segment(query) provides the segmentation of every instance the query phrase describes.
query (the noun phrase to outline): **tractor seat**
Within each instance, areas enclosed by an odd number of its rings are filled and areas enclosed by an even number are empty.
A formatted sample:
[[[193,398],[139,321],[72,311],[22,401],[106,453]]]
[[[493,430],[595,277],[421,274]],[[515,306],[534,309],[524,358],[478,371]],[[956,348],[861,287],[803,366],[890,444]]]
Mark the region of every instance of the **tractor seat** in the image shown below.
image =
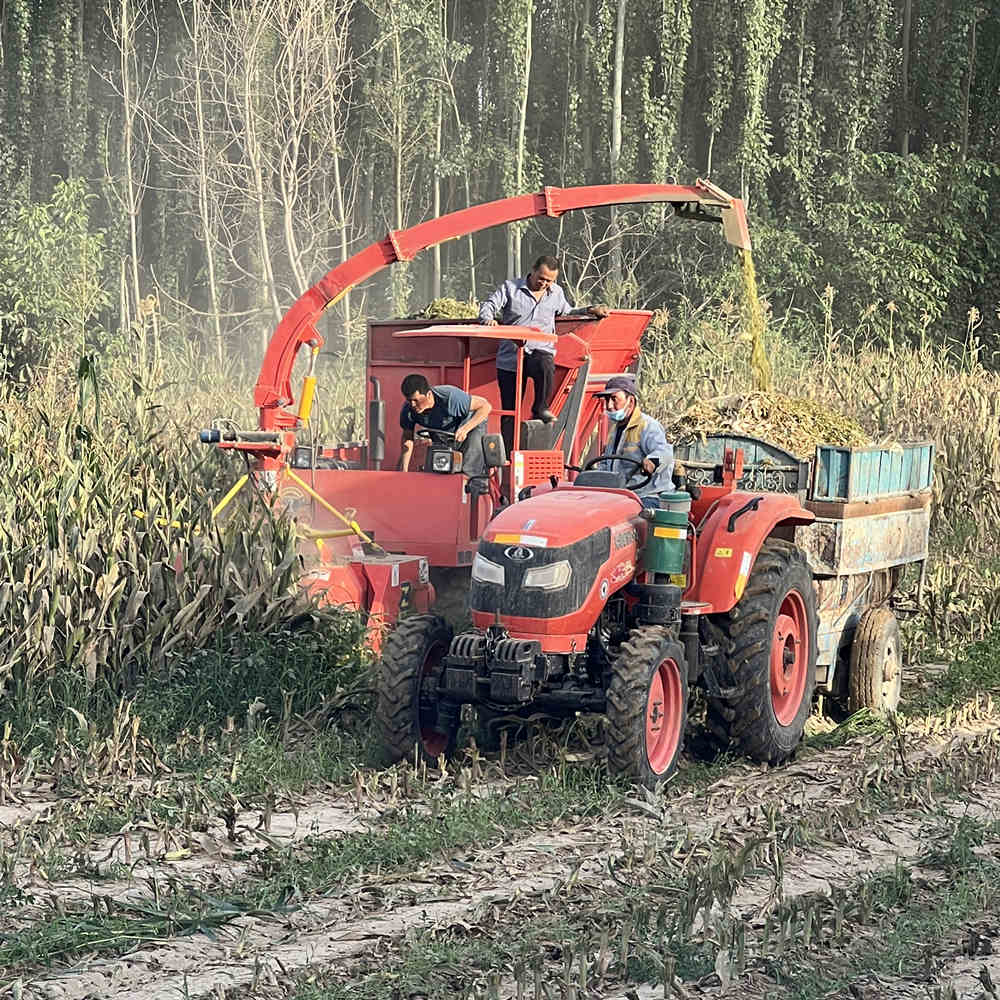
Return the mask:
[[[626,489],[627,478],[624,473],[595,469],[591,469],[578,474],[573,482],[573,486],[580,486],[617,489]]]

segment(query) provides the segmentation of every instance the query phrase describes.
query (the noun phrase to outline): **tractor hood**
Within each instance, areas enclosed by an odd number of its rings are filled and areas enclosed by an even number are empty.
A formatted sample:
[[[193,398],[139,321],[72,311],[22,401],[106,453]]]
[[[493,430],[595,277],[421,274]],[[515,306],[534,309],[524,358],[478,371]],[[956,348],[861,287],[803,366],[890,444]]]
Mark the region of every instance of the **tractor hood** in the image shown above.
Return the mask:
[[[514,504],[502,511],[489,523],[482,536],[483,542],[543,548],[561,548],[636,517],[641,510],[641,502],[628,490],[617,491],[583,487],[563,487]]]
[[[515,504],[498,515],[488,526],[481,539],[472,568],[469,605],[474,621],[483,626],[476,614],[487,616],[486,622],[498,618],[520,637],[543,635],[547,651],[556,637],[563,647],[586,644],[586,636],[611,593],[626,585],[634,574],[644,523],[638,517],[642,504],[629,491],[588,488],[564,487]]]

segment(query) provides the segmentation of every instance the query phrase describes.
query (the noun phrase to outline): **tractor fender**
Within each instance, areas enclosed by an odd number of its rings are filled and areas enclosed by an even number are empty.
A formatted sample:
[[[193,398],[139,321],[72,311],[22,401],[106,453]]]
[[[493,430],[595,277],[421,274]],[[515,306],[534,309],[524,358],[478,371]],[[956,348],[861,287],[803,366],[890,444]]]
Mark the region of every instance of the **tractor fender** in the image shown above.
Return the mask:
[[[708,613],[722,613],[730,611],[740,599],[758,554],[764,542],[777,527],[810,524],[815,515],[802,507],[795,496],[771,493],[758,493],[739,491],[724,495],[708,512],[698,529],[694,581],[685,594],[685,600],[696,601],[709,606]]]

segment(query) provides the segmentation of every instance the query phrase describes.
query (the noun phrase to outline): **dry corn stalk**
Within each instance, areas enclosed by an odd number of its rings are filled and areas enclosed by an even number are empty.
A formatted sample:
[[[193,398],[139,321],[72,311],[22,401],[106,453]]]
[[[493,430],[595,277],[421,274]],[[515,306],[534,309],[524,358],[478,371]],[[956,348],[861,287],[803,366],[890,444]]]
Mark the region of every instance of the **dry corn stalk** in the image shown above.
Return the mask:
[[[423,309],[413,314],[410,318],[441,319],[460,319],[477,318],[480,309],[477,304],[468,301],[464,302],[453,298],[443,297],[435,299]]]

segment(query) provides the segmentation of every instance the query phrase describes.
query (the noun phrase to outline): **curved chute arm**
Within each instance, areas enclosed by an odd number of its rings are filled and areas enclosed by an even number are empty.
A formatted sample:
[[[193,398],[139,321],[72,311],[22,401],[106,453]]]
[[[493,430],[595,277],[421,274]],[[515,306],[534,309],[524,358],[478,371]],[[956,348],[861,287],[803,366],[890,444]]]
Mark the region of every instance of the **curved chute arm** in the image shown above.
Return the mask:
[[[726,241],[748,251],[750,244],[743,203],[708,182],[700,180],[693,186],[646,184],[603,185],[568,188],[546,187],[542,192],[518,196],[470,207],[419,224],[407,230],[390,232],[385,239],[362,250],[327,273],[292,305],[280,322],[268,346],[255,389],[254,402],[260,413],[261,430],[289,429],[297,426],[298,416],[285,408],[293,402],[290,381],[294,362],[300,348],[306,343],[318,350],[324,342],[315,325],[324,310],[352,288],[394,262],[409,260],[428,247],[488,228],[538,216],[558,217],[568,211],[620,204],[671,203],[682,218],[722,221]],[[715,215],[705,209],[716,209],[721,214]]]

